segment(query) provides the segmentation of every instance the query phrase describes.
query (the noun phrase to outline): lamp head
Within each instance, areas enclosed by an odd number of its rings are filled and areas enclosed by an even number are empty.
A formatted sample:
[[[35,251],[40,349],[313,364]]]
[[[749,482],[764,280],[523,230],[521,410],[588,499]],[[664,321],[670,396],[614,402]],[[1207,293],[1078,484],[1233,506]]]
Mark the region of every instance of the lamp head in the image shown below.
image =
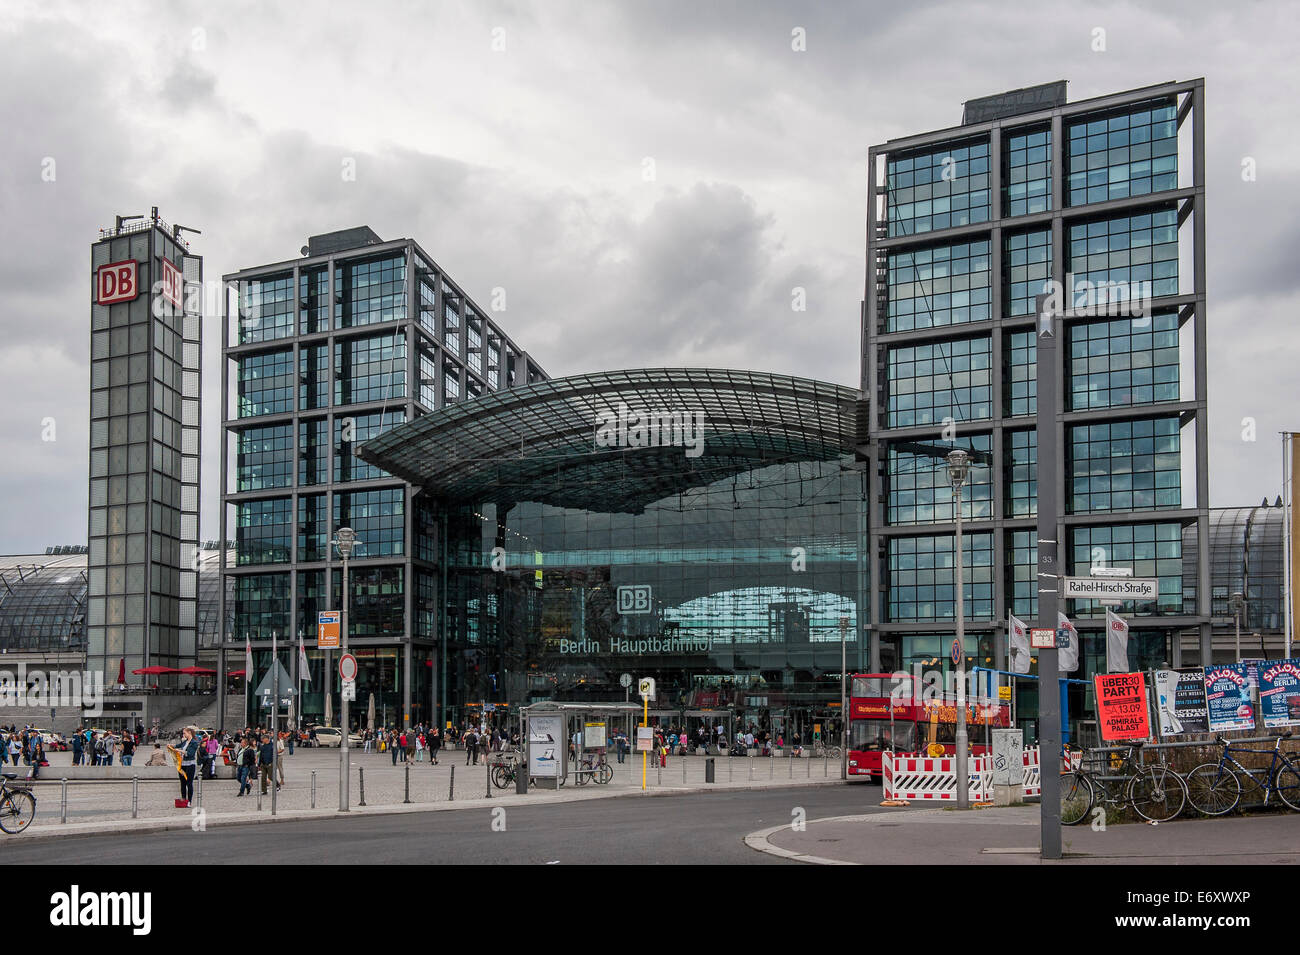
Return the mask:
[[[950,480],[953,486],[958,487],[966,482],[970,468],[970,459],[968,453],[961,449],[955,449],[947,455],[947,467]]]

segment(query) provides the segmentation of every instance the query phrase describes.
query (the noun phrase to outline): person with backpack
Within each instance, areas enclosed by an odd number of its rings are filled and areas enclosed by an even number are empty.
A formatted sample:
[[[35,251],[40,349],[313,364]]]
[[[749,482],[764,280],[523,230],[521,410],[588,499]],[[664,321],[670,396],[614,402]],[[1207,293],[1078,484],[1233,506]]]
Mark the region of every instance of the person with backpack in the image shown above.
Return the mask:
[[[462,739],[466,750],[466,765],[470,765],[471,761],[476,765],[478,760],[477,737],[472,728],[463,733]]]
[[[121,765],[131,767],[136,743],[134,737],[130,734],[124,734],[121,744]]]
[[[237,770],[239,786],[238,798],[251,793],[251,779],[256,775],[257,751],[250,738],[241,738],[237,754]]]

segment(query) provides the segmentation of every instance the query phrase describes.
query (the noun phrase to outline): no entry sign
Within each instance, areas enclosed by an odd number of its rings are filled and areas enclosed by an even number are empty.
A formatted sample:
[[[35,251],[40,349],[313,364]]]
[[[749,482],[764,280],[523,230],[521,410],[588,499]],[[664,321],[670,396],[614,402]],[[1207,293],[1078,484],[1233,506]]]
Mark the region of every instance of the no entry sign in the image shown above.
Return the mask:
[[[1099,675],[1094,676],[1094,684],[1096,695],[1101,736],[1104,741],[1147,739],[1150,734],[1144,675],[1139,672]]]

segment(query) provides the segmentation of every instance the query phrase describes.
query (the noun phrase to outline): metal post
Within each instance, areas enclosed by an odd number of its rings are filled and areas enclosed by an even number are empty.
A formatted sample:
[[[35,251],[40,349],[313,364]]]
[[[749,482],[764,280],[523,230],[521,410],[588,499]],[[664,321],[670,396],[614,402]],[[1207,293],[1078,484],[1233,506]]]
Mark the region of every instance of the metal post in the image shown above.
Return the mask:
[[[847,627],[840,627],[841,641],[841,705],[840,709],[841,725],[841,778],[847,781],[847,731],[848,727],[847,718],[848,711],[847,690],[847,662],[846,649]]]
[[[350,763],[349,740],[350,732],[349,701],[341,691],[340,698],[340,723],[341,735],[340,758],[340,811],[345,812],[349,811],[350,795]],[[348,647],[349,612],[350,608],[349,591],[350,587],[348,554],[344,553],[342,564],[342,605],[340,635],[340,660]],[[330,677],[332,684],[332,673]]]
[[[484,762],[485,768],[485,778],[486,798],[490,799],[492,795],[491,784],[491,770],[490,755]]]
[[[1235,629],[1235,641],[1234,662],[1241,663],[1241,618],[1244,602],[1244,594],[1240,592],[1234,592],[1231,596],[1230,600],[1234,615]]]
[[[404,804],[408,804],[411,802],[410,797],[410,763],[408,762],[404,764]]]
[[[966,478],[965,462],[967,457],[964,451],[954,451],[949,455],[950,471],[954,491],[955,513],[955,553],[954,558],[956,641],[956,712],[957,722],[955,739],[956,751],[955,769],[957,780],[957,809],[969,809],[969,772],[968,767],[969,745],[966,706],[966,681],[964,633],[964,560],[962,526],[962,487]]]
[[[60,820],[61,824],[66,824],[67,818],[67,794],[68,780],[66,777],[61,779],[61,803]]]
[[[449,801],[454,801],[454,783],[455,765],[453,761],[451,768],[449,786]]]
[[[362,807],[366,806],[364,795],[364,767],[359,767],[359,793],[360,797],[358,805]]]
[[[139,779],[138,775],[132,777],[132,818],[138,818],[139,788],[138,790]]]
[[[753,779],[753,755],[748,755],[747,757],[749,765],[749,780],[752,781]]]
[[[279,759],[278,754],[279,748],[278,725],[278,694],[279,690],[278,677],[279,668],[278,661],[277,632],[272,630],[272,674],[273,680],[271,708],[271,738],[273,753],[271,780],[273,788],[271,794],[271,815],[275,816],[277,812],[277,798],[279,786]]]
[[[686,785],[687,783],[687,762],[685,757],[682,758],[683,778],[683,784]]]
[[[1059,583],[1062,569],[1058,561],[1058,501],[1061,480],[1057,460],[1058,443],[1057,424],[1060,358],[1058,340],[1062,324],[1059,314],[1049,304],[1049,295],[1039,295],[1036,300],[1037,338],[1037,548],[1038,614],[1040,627],[1058,631]],[[1039,650],[1039,733],[1041,772],[1040,829],[1041,856],[1045,859],[1061,859],[1060,778],[1057,770],[1061,749],[1060,702],[1055,688],[1059,683],[1059,649],[1053,648]]]
[[[311,773],[311,808],[316,809],[317,778],[317,774],[314,769]]]
[[[203,774],[202,776],[202,763],[200,762],[196,767],[195,782],[196,780],[195,791],[195,801],[198,808],[202,809]]]

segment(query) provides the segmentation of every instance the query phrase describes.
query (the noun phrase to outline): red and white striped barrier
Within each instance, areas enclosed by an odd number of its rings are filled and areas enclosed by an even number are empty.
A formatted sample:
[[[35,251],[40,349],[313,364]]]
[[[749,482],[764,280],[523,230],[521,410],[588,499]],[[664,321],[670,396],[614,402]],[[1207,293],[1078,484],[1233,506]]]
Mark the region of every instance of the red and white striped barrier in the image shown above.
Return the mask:
[[[887,752],[882,754],[883,797],[887,800],[930,801],[957,801],[956,759],[950,756],[932,757],[921,754],[903,754]],[[987,801],[992,788],[992,758],[987,756],[969,757],[968,766],[968,797],[971,802]]]
[[[1022,783],[1024,796],[1041,796],[1041,776],[1040,753],[1039,747],[1035,746],[1023,749],[1022,753],[1024,769]],[[1063,756],[1061,761],[1060,772],[1067,772],[1080,767],[1083,753],[1075,751]]]

